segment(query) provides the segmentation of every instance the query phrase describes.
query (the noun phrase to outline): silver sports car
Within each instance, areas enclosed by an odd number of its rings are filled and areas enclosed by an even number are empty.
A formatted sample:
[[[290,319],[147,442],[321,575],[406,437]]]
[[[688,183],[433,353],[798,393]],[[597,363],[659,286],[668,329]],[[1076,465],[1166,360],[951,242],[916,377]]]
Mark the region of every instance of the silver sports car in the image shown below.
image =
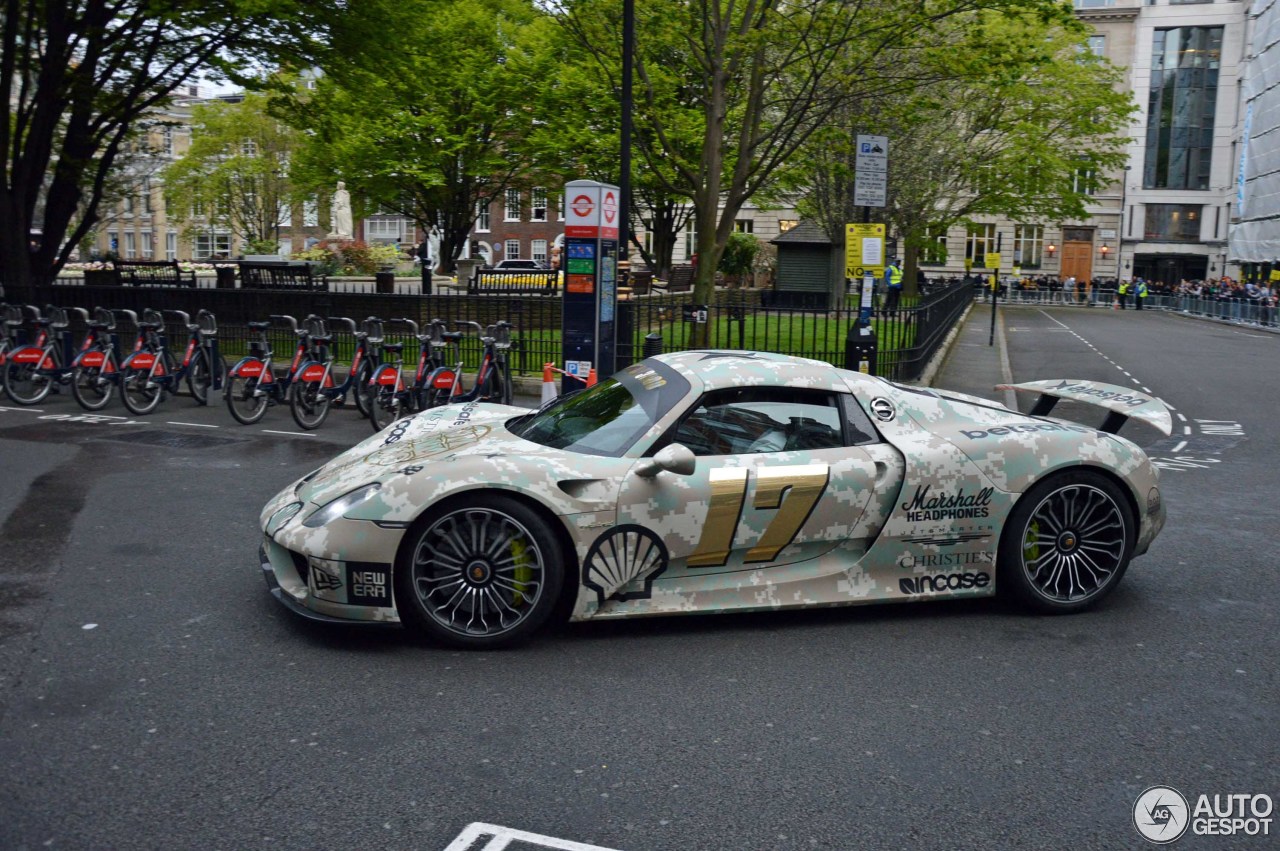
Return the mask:
[[[1132,557],[1145,552],[1165,521],[1156,471],[1140,447],[1114,433],[1131,418],[1169,434],[1170,414],[1160,401],[1120,387],[1088,381],[1038,381],[1011,388],[1038,394],[1035,407],[1025,414],[977,397],[904,386],[814,361],[760,352],[692,351],[649,358],[580,393],[562,396],[537,411],[478,403],[431,409],[399,421],[282,490],[262,511],[261,565],[272,594],[292,611],[322,621],[402,624],[458,646],[491,647],[523,640],[554,616],[579,620],[987,596],[1000,589],[1039,611],[1073,612],[1094,604],[1118,584]],[[1107,412],[1100,429],[1048,417],[1059,398],[1093,403]]]

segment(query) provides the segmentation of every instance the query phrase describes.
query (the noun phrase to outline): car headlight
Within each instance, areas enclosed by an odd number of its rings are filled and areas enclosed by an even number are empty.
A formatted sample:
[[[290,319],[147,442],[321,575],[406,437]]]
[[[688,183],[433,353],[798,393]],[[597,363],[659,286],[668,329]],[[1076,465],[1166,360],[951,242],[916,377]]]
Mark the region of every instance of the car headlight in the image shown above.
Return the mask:
[[[301,511],[303,507],[303,503],[294,501],[275,511],[268,520],[265,530],[268,536],[272,536],[286,523]]]
[[[311,514],[303,523],[305,527],[316,528],[324,525],[342,516],[351,510],[374,496],[381,489],[381,483],[374,482],[335,499]]]

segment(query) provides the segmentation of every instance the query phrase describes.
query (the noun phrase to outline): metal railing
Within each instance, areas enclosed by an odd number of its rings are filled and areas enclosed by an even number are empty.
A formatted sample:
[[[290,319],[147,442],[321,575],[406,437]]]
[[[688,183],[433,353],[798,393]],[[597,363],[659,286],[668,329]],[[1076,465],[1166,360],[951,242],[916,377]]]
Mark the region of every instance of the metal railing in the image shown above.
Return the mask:
[[[300,320],[308,315],[413,319],[421,324],[437,317],[447,323],[476,322],[484,326],[504,319],[513,326],[510,362],[514,374],[537,375],[546,362],[558,363],[562,356],[562,297],[530,294],[419,294],[318,291],[97,286],[69,277],[46,287],[10,287],[8,302],[116,309],[184,310],[192,315],[205,308],[218,317],[222,350],[230,357],[242,353],[251,335],[246,322],[263,320],[270,314],[289,314]],[[760,290],[718,290],[703,315],[690,292],[637,296],[617,304],[617,360],[620,368],[643,358],[646,339],[656,334],[664,351],[681,351],[699,342],[695,327],[705,325],[705,347],[760,350],[810,358],[844,367],[847,337],[858,316],[856,296],[830,309],[784,308],[762,304]],[[877,307],[872,320],[879,342],[878,374],[901,380],[915,379],[973,295],[972,287],[961,284],[941,287],[890,312]],[[278,355],[293,345],[287,332],[282,329],[271,336]],[[480,342],[466,340],[462,352],[468,363],[479,362]],[[338,357],[348,357],[350,341],[337,336]],[[416,351],[416,341],[406,338],[406,356]]]

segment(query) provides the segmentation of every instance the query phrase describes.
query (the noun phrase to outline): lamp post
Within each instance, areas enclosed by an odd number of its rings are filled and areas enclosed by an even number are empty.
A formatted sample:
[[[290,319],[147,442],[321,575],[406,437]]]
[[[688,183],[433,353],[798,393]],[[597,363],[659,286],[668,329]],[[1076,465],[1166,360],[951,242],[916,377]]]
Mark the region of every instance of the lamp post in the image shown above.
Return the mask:
[[[1127,184],[1128,174],[1133,166],[1125,164],[1122,175],[1122,187],[1120,214],[1119,218],[1120,222],[1120,227],[1118,235],[1119,258],[1123,260],[1123,249],[1126,233],[1126,228],[1127,208],[1126,204],[1127,194]]]

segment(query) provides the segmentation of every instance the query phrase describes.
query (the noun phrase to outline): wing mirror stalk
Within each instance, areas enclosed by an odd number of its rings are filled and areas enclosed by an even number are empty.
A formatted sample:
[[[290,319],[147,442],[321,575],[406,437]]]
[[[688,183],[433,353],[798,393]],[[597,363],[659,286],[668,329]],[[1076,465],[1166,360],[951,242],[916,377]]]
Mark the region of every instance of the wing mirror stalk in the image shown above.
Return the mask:
[[[669,472],[676,475],[687,476],[693,474],[696,468],[696,458],[690,449],[680,444],[671,444],[658,452],[650,458],[642,459],[637,465],[635,469],[636,474],[642,477],[649,478],[655,477],[661,472]]]

